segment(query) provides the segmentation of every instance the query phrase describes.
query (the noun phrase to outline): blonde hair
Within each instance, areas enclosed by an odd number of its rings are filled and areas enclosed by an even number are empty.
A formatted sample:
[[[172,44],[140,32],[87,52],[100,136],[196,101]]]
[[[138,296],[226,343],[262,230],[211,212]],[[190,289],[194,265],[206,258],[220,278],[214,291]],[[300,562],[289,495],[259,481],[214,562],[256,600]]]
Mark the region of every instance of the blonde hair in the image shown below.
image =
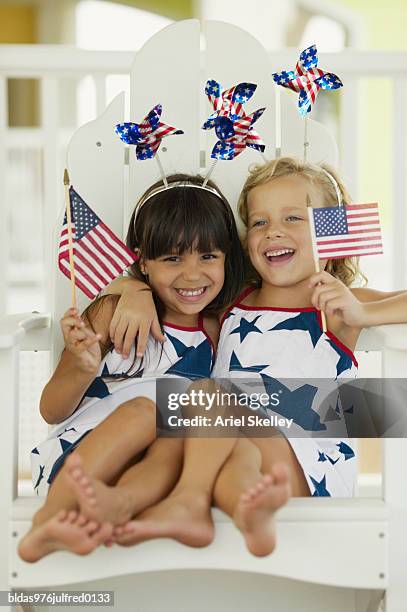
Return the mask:
[[[333,168],[326,164],[314,164],[290,157],[283,157],[267,162],[266,164],[253,166],[240,194],[238,204],[238,213],[246,229],[248,221],[248,209],[247,198],[250,191],[257,186],[264,184],[274,179],[286,176],[295,175],[302,177],[321,189],[327,206],[334,206],[338,204],[338,194],[335,186],[336,182],[341,198],[341,203],[348,204],[352,201],[339,176]],[[367,284],[367,277],[359,270],[359,257],[347,257],[345,258],[328,260],[325,270],[343,282],[346,286],[350,286],[356,282]],[[253,269],[249,280],[259,283],[260,279]],[[243,242],[246,248],[246,236]]]

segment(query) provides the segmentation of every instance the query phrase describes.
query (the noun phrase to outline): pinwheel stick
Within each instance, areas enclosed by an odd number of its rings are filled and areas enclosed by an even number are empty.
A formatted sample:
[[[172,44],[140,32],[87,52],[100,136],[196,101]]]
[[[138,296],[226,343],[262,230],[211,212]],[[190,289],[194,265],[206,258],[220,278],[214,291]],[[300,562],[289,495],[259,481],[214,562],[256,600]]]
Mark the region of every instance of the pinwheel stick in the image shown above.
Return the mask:
[[[213,171],[215,167],[218,160],[216,159],[214,159],[204,179],[202,186],[205,187],[208,182]]]
[[[65,167],[63,180],[64,184],[65,194],[66,213],[67,219],[68,241],[69,262],[70,266],[70,275],[72,295],[72,308],[76,308],[76,295],[75,272],[74,265],[73,248],[72,229],[71,210],[69,189],[70,187],[70,180],[68,171]]]
[[[275,158],[281,157],[281,105],[280,90],[279,86],[275,86]]]
[[[320,272],[320,265],[317,248],[316,236],[315,229],[314,220],[310,198],[307,193],[307,210],[308,214],[311,237],[313,254],[316,274]],[[322,310],[321,313],[322,331],[325,332],[327,331],[327,325],[325,313]]]
[[[168,182],[162,165],[158,152],[157,152],[155,156],[158,166],[165,188],[168,188]]]
[[[305,116],[304,123],[304,152],[303,159],[305,163],[307,160],[307,156],[309,144],[308,135],[308,118],[309,117]]]

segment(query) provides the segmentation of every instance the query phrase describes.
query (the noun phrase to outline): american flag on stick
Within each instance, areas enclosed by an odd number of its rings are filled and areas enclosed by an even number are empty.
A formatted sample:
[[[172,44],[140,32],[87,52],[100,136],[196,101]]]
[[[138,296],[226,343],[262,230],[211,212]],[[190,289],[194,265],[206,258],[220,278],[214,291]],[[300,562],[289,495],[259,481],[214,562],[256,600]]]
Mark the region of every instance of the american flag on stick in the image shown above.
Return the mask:
[[[330,259],[381,254],[383,253],[383,247],[378,205],[376,202],[366,204],[354,204],[332,207],[316,208],[312,209],[315,231],[317,253],[320,259]]]
[[[93,299],[105,287],[135,261],[137,257],[103,222],[91,209],[71,186],[69,190],[70,220],[72,236],[73,266],[70,265],[69,242],[69,232],[66,212],[60,236],[58,259],[58,264],[60,271],[69,278],[74,277],[75,285],[79,287],[89,298]]]

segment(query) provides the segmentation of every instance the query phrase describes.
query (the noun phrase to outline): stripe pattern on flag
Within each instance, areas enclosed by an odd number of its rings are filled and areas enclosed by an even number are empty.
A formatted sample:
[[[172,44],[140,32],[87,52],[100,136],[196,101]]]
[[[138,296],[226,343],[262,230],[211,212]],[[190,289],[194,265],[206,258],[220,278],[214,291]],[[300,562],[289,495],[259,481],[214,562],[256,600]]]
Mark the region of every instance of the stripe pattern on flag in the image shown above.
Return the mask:
[[[313,213],[318,256],[322,259],[330,259],[380,254],[384,253],[378,206],[376,202],[366,204],[353,204],[345,206],[326,207],[313,209]]]
[[[69,191],[71,212],[71,221],[75,280],[75,284],[91,299],[95,298],[105,287],[135,261],[137,257],[125,245],[103,222],[90,208],[75,190],[71,187]],[[69,245],[67,217],[65,213],[60,239],[58,255],[58,268],[70,279]]]

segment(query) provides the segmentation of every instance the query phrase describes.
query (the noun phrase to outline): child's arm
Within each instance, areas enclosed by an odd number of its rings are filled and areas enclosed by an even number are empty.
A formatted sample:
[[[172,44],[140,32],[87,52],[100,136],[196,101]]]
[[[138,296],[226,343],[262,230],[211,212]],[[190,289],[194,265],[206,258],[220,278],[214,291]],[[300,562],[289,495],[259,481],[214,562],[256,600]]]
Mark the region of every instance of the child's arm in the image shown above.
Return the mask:
[[[313,289],[311,301],[315,307],[329,315],[338,315],[348,327],[361,328],[384,324],[397,323],[407,323],[407,291],[383,292],[365,288],[348,288],[340,281],[325,271],[314,275],[310,278],[309,287]]]
[[[384,324],[401,323],[407,323],[407,291],[383,292],[373,290],[365,288],[356,288],[352,290],[353,295],[362,303],[365,316],[365,327],[367,327]]]
[[[105,291],[110,294],[115,294],[120,296],[118,303],[110,324],[109,334],[117,352],[122,353],[124,358],[128,357],[132,345],[137,337],[137,343],[136,352],[138,356],[143,356],[150,332],[158,342],[165,342],[165,337],[162,333],[150,287],[145,283],[131,277],[118,277],[109,285]]]
[[[64,337],[65,347],[55,371],[42,392],[40,403],[40,413],[49,424],[56,424],[68,418],[74,411],[90,384],[94,379],[97,373],[101,359],[101,350],[99,342],[105,344],[108,340],[108,331],[110,320],[113,313],[115,299],[103,299],[103,301],[93,316],[89,316],[90,328],[74,309],[67,311],[61,321],[61,326]]]

